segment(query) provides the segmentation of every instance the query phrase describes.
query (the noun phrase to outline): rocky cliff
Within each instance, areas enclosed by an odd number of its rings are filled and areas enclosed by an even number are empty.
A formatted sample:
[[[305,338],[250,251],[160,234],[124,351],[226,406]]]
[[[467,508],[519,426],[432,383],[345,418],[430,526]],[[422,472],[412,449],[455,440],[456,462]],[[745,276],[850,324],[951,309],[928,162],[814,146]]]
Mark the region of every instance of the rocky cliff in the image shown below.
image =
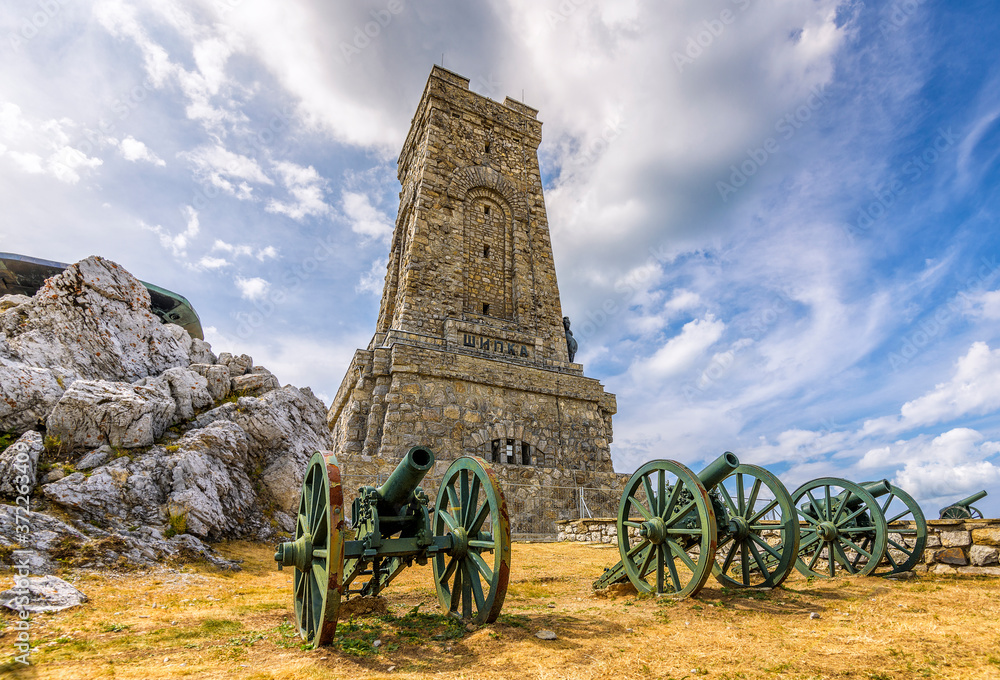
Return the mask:
[[[111,261],[91,256],[50,279],[33,297],[13,296],[0,297],[0,432],[3,449],[0,453],[0,564],[29,560],[34,573],[47,573],[61,565],[141,565],[198,555],[221,566],[231,566],[203,542],[235,538],[266,540],[281,531],[293,531],[301,475],[313,450],[331,448],[324,404],[308,388],[280,387],[276,378],[246,355],[214,354],[208,343],[192,338],[177,325],[165,325],[151,312],[148,292],[132,275]]]

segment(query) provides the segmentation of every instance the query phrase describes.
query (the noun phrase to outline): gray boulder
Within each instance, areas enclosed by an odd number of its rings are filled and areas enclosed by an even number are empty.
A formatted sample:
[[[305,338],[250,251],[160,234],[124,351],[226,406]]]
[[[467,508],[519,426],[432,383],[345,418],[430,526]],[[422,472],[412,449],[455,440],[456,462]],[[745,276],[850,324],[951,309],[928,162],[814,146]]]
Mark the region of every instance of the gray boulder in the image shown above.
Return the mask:
[[[189,368],[206,379],[207,383],[207,388],[214,402],[220,401],[230,394],[231,388],[231,379],[228,367],[223,365],[214,365],[202,363],[193,363]]]
[[[36,486],[38,461],[44,449],[42,434],[34,431],[27,431],[16,442],[0,453],[0,497],[13,498],[30,495]]]
[[[255,372],[231,378],[231,386],[232,392],[239,393],[249,396],[260,396],[266,393],[279,388],[280,384],[275,376],[269,372]]]
[[[6,359],[0,354],[0,431],[22,432],[44,421],[64,392],[65,378],[58,370],[26,366]]]
[[[60,611],[83,604],[88,600],[87,596],[63,579],[50,575],[38,577],[16,577],[15,588],[0,592],[0,604],[7,608],[16,612],[26,611],[33,614]]]
[[[166,370],[160,378],[166,380],[175,403],[174,423],[192,419],[196,412],[210,406],[215,402],[208,388],[208,380],[197,373],[187,368],[176,367]]]
[[[72,450],[97,447],[103,444],[126,448],[151,446],[174,421],[176,406],[169,382],[166,378],[156,378],[144,386],[103,380],[74,382],[57,403],[46,423],[49,434],[60,439],[63,444]]]
[[[25,535],[16,533],[18,511],[15,506],[0,504],[0,547],[7,549],[0,552],[0,565],[18,573],[49,574],[66,566],[92,568],[119,568],[123,566],[160,567],[165,563],[178,562],[205,561],[220,569],[236,570],[240,568],[236,562],[223,558],[195,536],[184,534],[167,538],[154,527],[138,526],[128,528],[121,526],[112,531],[105,531],[85,522],[76,521],[71,524],[39,512],[33,512],[31,516],[31,531]],[[15,535],[24,543],[17,543],[11,540]]]
[[[297,515],[298,496],[305,467],[313,452],[332,448],[333,442],[325,420],[327,408],[309,389],[286,386],[258,398],[242,397],[235,403],[227,403],[203,414],[193,422],[193,427],[203,427],[223,419],[236,424],[250,437],[250,455],[260,463],[262,471],[261,477],[265,487],[280,510]]]
[[[0,332],[5,336],[9,359],[31,367],[55,369],[74,379],[100,379],[132,382],[150,375],[157,375],[172,367],[190,364],[187,348],[191,344],[171,332],[151,310],[149,293],[139,281],[116,263],[99,257],[90,257],[69,267],[60,274],[47,280],[44,286],[28,301],[0,312]]]

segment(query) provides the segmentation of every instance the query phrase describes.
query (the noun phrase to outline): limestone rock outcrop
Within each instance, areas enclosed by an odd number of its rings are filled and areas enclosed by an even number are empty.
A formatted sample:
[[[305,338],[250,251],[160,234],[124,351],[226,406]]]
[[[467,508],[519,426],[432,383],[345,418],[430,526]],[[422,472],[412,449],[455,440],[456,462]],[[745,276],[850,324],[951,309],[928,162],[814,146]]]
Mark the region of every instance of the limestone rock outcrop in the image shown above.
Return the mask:
[[[281,387],[274,375],[247,355],[214,354],[207,342],[192,338],[180,327],[163,323],[151,312],[147,289],[119,265],[93,256],[48,280],[35,296],[0,297],[0,432],[19,439],[0,453],[0,564],[28,558],[35,573],[46,573],[60,564],[109,566],[148,565],[163,560],[198,557],[228,569],[234,566],[202,542],[233,538],[270,539],[276,532],[293,530],[302,475],[313,451],[332,448],[324,404],[307,388]],[[32,496],[31,532],[19,531],[16,506],[1,504],[26,495]],[[44,511],[57,509],[60,520]]]

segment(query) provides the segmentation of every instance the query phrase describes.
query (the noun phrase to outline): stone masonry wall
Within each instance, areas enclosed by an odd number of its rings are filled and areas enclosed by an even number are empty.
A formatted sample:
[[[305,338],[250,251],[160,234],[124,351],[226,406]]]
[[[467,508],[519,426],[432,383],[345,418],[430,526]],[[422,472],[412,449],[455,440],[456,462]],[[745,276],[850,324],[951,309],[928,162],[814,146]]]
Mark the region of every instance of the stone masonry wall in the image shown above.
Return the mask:
[[[923,561],[914,568],[915,573],[1000,576],[1000,519],[980,520],[928,520],[928,538]],[[607,518],[590,519],[562,521],[558,522],[558,541],[578,541],[617,544],[616,520]]]

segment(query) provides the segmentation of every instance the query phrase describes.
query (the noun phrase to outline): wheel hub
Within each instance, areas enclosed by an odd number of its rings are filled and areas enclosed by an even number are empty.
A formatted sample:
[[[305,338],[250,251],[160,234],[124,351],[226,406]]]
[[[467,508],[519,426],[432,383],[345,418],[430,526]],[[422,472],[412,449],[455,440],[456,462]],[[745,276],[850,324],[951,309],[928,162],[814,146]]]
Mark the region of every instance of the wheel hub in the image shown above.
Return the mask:
[[[836,525],[831,522],[821,522],[818,527],[818,532],[821,538],[825,541],[834,541],[839,535],[839,531],[836,526]]]
[[[312,537],[309,533],[305,533],[293,542],[285,542],[280,544],[274,556],[275,561],[279,563],[279,569],[283,566],[293,566],[300,571],[304,572],[308,571],[311,567],[313,556],[313,548]]]
[[[729,531],[733,536],[735,541],[740,542],[744,541],[749,536],[750,532],[749,524],[745,518],[741,517],[731,517],[729,524]]]
[[[666,540],[667,534],[666,526],[662,519],[655,517],[650,520],[643,522],[639,529],[640,536],[646,539],[651,543],[655,545],[661,544]]]
[[[457,527],[452,531],[453,539],[453,544],[451,552],[452,556],[460,559],[465,557],[468,553],[469,549],[469,537],[466,529],[462,527]]]

